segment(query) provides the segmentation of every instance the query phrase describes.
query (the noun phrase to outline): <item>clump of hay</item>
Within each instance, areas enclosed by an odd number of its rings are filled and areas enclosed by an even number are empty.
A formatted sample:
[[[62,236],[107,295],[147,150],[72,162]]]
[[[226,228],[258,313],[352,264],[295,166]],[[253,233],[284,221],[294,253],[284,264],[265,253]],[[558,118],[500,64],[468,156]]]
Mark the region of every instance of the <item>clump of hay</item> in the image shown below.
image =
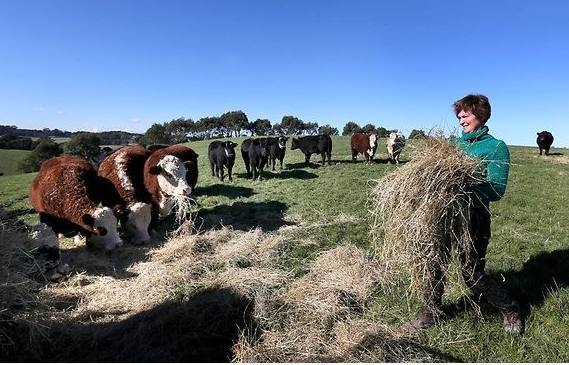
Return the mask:
[[[352,245],[348,245],[335,248],[322,254],[311,266],[309,273],[293,282],[285,296],[285,301],[293,304],[301,311],[325,318],[353,309],[361,308],[370,297],[377,285],[379,279],[383,272],[377,262],[369,257],[363,251]]]
[[[433,270],[448,271],[450,256],[450,243],[455,242],[468,252],[472,247],[472,241],[468,229],[470,218],[470,207],[474,197],[468,191],[468,186],[484,182],[479,173],[481,161],[468,157],[448,140],[441,137],[432,137],[423,142],[412,161],[381,178],[373,190],[371,196],[372,205],[371,212],[374,216],[371,232],[377,257],[391,269],[398,270],[405,269],[410,271],[411,277],[410,289],[418,295],[430,289]]]
[[[262,229],[258,228],[235,236],[224,244],[217,247],[214,254],[217,261],[229,267],[237,266],[238,267],[248,267],[253,265],[268,264],[276,258],[283,244],[283,240],[281,236],[263,233]]]
[[[175,214],[175,221],[177,225],[181,225],[183,223],[187,220],[193,221],[193,218],[198,208],[198,204],[194,198],[188,196],[182,195],[173,195],[169,198],[172,199],[173,204],[172,209]]]

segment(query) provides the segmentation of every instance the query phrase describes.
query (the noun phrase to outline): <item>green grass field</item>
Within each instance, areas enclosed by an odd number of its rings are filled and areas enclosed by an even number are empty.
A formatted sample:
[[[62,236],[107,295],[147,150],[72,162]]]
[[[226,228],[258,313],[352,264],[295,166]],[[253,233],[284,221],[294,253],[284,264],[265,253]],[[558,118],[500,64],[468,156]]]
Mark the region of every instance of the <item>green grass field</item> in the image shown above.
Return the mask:
[[[21,161],[31,153],[31,151],[19,150],[0,150],[0,175],[11,175],[18,174],[22,173],[18,171],[18,165],[20,161]]]
[[[493,204],[492,239],[487,257],[487,270],[503,281],[526,304],[527,320],[526,334],[518,338],[503,333],[500,314],[483,308],[483,318],[476,314],[474,310],[462,308],[452,290],[445,300],[454,313],[439,326],[427,331],[421,338],[424,344],[438,350],[453,361],[482,362],[563,362],[569,360],[569,273],[567,266],[569,260],[569,183],[569,150],[555,149],[562,155],[538,157],[537,148],[511,147],[512,164],[507,193],[501,201]],[[303,166],[304,157],[300,152],[287,150],[285,171],[265,172],[265,181],[246,181],[243,162],[238,151],[233,183],[221,183],[211,175],[207,158],[207,142],[196,142],[188,144],[200,154],[200,173],[197,192],[204,229],[221,223],[244,231],[259,226],[265,231],[273,231],[285,225],[296,224],[306,228],[289,236],[282,265],[300,275],[319,252],[336,246],[350,243],[368,249],[370,242],[368,237],[370,220],[367,201],[374,180],[399,167],[382,163],[368,165],[350,162],[349,137],[335,137],[332,166]],[[389,294],[376,296],[370,306],[370,316],[391,324],[400,324],[412,318],[419,305],[414,299],[408,302],[405,295],[405,279]],[[0,204],[30,224],[37,219],[31,212],[26,193],[35,174],[0,176]],[[380,148],[375,158],[386,159],[385,148]],[[6,151],[0,151],[0,161],[7,160]],[[320,157],[314,155],[311,160],[316,163]],[[402,160],[410,158],[404,153]]]

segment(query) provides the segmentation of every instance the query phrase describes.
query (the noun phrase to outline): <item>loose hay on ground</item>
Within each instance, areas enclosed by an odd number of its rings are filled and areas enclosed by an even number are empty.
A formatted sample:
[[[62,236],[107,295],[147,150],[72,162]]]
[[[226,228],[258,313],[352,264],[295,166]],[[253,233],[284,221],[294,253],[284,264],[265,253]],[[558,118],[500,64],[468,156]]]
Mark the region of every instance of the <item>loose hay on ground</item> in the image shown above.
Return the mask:
[[[433,270],[437,269],[448,270],[450,242],[455,242],[466,250],[471,249],[472,245],[468,229],[470,207],[473,197],[468,191],[468,187],[484,181],[479,173],[480,161],[466,156],[447,139],[440,137],[432,137],[425,141],[410,162],[381,178],[373,190],[371,196],[371,212],[374,216],[371,234],[375,247],[376,256],[392,270],[399,271],[403,269],[411,272],[411,290],[418,294],[431,289],[429,285]]]

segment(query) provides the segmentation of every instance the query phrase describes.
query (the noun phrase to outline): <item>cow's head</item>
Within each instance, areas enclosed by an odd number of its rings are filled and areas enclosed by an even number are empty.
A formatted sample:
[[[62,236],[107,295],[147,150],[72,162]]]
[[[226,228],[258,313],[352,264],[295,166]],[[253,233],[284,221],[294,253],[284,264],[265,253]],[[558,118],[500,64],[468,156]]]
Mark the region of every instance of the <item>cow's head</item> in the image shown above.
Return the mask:
[[[180,158],[170,155],[166,155],[159,161],[157,165],[153,166],[149,169],[150,174],[156,175],[157,177],[158,184],[162,193],[166,196],[188,196],[191,194],[192,190],[186,179],[187,168],[184,162]],[[193,162],[187,161],[188,164]]]
[[[128,207],[124,215],[125,217],[122,223],[123,227],[133,244],[142,244],[150,240],[150,236],[148,230],[151,220],[151,205],[146,203],[138,202]]]
[[[299,140],[296,138],[292,138],[291,146],[291,150],[298,149],[299,147]]]
[[[81,221],[88,227],[91,234],[87,238],[87,242],[97,245],[102,246],[109,251],[123,244],[117,229],[117,220],[112,210],[107,207],[100,207],[95,209],[91,214],[84,214]]]
[[[286,142],[288,141],[288,137],[281,136],[279,137],[278,138],[278,144],[280,149],[285,149],[286,147]]]
[[[222,143],[224,151],[224,155],[225,154],[227,158],[234,158],[235,156],[235,152],[234,148],[238,145],[235,143],[230,141],[226,141]]]
[[[370,134],[369,137],[369,145],[371,149],[375,149],[377,146],[377,135],[375,134]]]

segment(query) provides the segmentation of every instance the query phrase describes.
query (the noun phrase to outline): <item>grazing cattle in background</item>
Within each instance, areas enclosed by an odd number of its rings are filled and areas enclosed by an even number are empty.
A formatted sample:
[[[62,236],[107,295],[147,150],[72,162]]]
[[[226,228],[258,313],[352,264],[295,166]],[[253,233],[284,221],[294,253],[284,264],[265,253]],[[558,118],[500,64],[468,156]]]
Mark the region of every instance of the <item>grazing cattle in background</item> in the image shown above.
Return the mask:
[[[275,171],[275,166],[276,160],[280,160],[280,169],[283,170],[283,161],[285,156],[286,150],[286,142],[288,141],[288,137],[280,136],[279,137],[269,138],[269,164],[272,164],[272,171]]]
[[[87,244],[101,245],[109,251],[122,244],[117,229],[117,220],[111,208],[105,206],[101,207],[99,204],[107,205],[116,200],[117,192],[111,184],[98,176],[96,171],[90,163],[82,159],[70,156],[61,156],[49,159],[44,162],[32,184],[29,197],[32,206],[39,214],[41,223],[47,224],[55,233],[70,237],[79,234],[87,238]]]
[[[241,145],[241,152],[246,168],[248,177],[254,179],[262,180],[262,173],[264,168],[268,161],[270,150],[269,152],[270,140],[267,138],[258,138],[256,139],[245,139]]]
[[[105,159],[100,165],[98,175],[109,180],[117,190],[119,198],[113,205],[118,216],[121,225],[133,244],[141,244],[150,240],[149,231],[149,227],[151,219],[151,197],[144,185],[144,165],[151,153],[141,145],[123,147],[116,151]]]
[[[387,147],[388,159],[389,163],[394,163],[399,164],[399,156],[402,150],[405,145],[405,137],[400,133],[391,132],[387,140]]]
[[[537,132],[537,142],[539,149],[540,155],[542,155],[543,151],[545,151],[545,155],[549,155],[549,150],[552,144],[553,144],[554,138],[552,134],[547,131]]]
[[[310,159],[311,155],[317,153],[321,154],[322,160],[321,162],[323,166],[327,158],[329,166],[331,163],[332,141],[331,136],[322,134],[323,135],[309,136],[292,139],[291,150],[300,149],[305,156],[305,163],[308,164]]]
[[[234,148],[238,145],[236,143],[229,141],[212,141],[208,147],[208,156],[210,163],[212,174],[212,176],[217,176],[222,182],[224,179],[224,166],[227,167],[229,181],[233,182],[232,175],[232,171],[235,161],[235,152]]]
[[[200,156],[190,148],[182,145],[174,145],[155,150],[146,161],[144,167],[144,184],[146,189],[149,193],[153,206],[153,220],[154,222],[158,212],[162,217],[169,214],[177,197],[190,196],[197,182],[198,173],[197,158]]]
[[[362,153],[367,163],[373,162],[373,158],[376,152],[377,148],[377,134],[358,133],[354,133],[351,138],[352,159],[356,160],[358,153]]]

